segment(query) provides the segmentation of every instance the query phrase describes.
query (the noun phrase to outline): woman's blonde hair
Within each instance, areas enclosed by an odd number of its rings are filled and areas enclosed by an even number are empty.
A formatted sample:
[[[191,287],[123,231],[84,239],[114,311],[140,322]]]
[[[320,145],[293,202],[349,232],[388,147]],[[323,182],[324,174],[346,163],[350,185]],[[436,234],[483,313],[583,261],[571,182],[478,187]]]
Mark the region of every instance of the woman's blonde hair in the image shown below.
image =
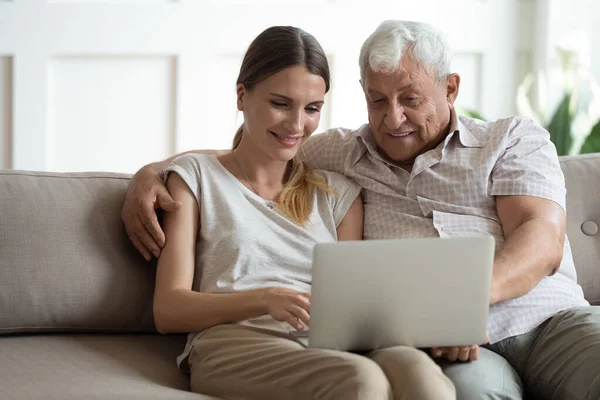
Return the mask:
[[[330,87],[330,79],[329,68],[326,56],[318,41],[311,35],[299,28],[286,26],[275,26],[265,30],[251,43],[244,57],[236,84],[243,84],[246,90],[251,91],[255,85],[272,75],[288,67],[300,65],[305,67],[310,72],[320,76],[324,79],[327,93]],[[312,196],[314,189],[329,193],[333,192],[323,177],[310,170],[302,161],[292,159],[288,180],[278,199],[278,208],[292,220],[300,225],[304,225],[308,221],[312,208]],[[233,149],[237,148],[243,136],[243,124],[238,130],[233,140]]]

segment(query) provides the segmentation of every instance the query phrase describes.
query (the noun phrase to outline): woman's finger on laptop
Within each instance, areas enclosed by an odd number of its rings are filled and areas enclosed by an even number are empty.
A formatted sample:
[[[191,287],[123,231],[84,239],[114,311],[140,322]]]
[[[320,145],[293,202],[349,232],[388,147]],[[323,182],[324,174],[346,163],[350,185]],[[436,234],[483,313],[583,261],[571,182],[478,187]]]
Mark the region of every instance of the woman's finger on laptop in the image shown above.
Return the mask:
[[[303,308],[299,306],[295,306],[293,305],[288,308],[288,310],[296,319],[300,321],[306,325],[308,325],[310,321],[310,316],[308,312]]]
[[[286,322],[295,330],[301,330],[304,328],[302,323],[292,314],[290,313],[287,318],[285,318],[284,322]]]
[[[308,313],[310,313],[310,294],[305,292],[301,292],[303,293],[298,293],[298,294],[295,299],[295,305],[296,305],[303,308]]]

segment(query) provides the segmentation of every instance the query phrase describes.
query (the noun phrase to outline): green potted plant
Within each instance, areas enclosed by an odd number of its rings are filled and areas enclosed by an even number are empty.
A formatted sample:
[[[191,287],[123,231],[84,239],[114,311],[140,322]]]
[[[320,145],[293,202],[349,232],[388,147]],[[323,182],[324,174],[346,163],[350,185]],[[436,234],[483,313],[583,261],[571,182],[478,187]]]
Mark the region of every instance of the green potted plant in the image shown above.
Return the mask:
[[[550,68],[548,72],[540,71],[528,74],[517,90],[517,107],[519,114],[530,117],[548,130],[559,155],[578,154],[600,152],[600,88],[590,72],[589,43],[586,36],[580,31],[563,37],[556,47],[558,64]],[[535,96],[532,95],[532,90],[535,85]],[[547,113],[548,109],[552,109],[552,113]]]

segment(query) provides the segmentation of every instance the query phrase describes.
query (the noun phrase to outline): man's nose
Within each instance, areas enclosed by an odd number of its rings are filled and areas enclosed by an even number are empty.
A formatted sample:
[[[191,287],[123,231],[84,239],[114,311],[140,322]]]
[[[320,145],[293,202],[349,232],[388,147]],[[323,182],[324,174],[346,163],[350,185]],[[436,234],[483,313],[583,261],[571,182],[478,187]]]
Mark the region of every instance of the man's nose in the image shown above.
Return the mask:
[[[390,104],[384,117],[384,122],[387,127],[391,129],[397,129],[406,121],[406,117],[404,108],[401,104]]]

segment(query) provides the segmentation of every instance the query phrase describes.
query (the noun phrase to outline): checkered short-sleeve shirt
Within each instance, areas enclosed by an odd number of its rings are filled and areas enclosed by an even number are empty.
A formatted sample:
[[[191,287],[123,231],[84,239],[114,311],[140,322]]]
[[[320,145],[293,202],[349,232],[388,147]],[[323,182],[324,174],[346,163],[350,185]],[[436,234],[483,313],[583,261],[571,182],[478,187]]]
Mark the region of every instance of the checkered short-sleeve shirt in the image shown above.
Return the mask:
[[[332,170],[346,175],[363,187],[364,215],[364,239],[412,238],[419,237],[449,237],[488,233],[496,239],[496,251],[504,246],[504,236],[496,208],[495,195],[523,195],[540,197],[554,201],[565,209],[566,189],[555,148],[545,130],[526,118],[515,117],[488,123],[453,114],[454,129],[439,146],[417,157],[410,172],[389,163],[378,152],[367,124],[356,130],[336,128],[314,136],[304,144],[301,155],[312,168]],[[522,297],[493,305],[490,309],[488,327],[491,343],[516,335],[528,332],[559,311],[578,306],[588,305],[578,284],[569,243],[566,238],[562,262],[556,274],[546,277],[530,292]]]

